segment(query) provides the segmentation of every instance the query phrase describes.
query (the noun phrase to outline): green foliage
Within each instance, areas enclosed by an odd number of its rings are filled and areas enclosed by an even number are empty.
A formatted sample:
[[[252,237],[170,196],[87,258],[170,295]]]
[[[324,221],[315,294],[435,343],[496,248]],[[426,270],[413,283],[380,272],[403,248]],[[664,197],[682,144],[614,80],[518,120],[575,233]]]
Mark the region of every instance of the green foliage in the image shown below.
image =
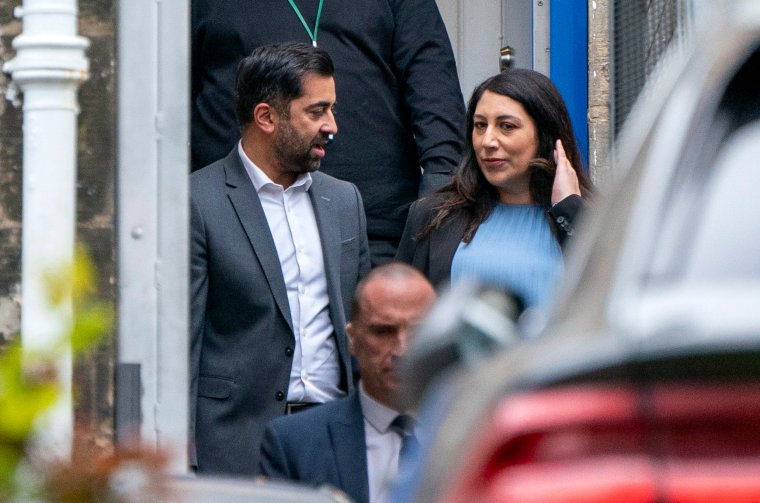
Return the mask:
[[[70,298],[73,317],[70,330],[60,335],[57,341],[44,351],[31,351],[24,349],[19,336],[0,351],[0,502],[11,500],[21,488],[17,487],[17,471],[23,461],[33,433],[36,420],[55,403],[60,391],[56,363],[66,350],[76,355],[93,349],[112,325],[112,311],[109,305],[96,299],[96,276],[92,262],[84,249],[80,247],[77,252],[74,264],[48,274],[45,278],[51,308],[65,309]]]
[[[58,383],[50,377],[51,361],[39,355],[29,358],[23,352],[18,339],[8,345],[0,356],[0,501],[6,501],[14,491],[16,469],[23,458],[36,418],[54,403],[58,395]]]
[[[58,383],[44,374],[49,374],[50,362],[43,357],[36,355],[33,360],[25,358],[18,340],[10,344],[0,356],[0,439],[4,440],[13,444],[23,442],[28,436],[35,418],[39,413],[53,404],[58,394]]]
[[[73,265],[48,274],[45,279],[49,294],[51,306],[60,308],[69,294],[73,303],[73,323],[70,333],[63,336],[55,351],[59,352],[69,346],[74,355],[90,350],[99,342],[103,334],[109,330],[113,323],[112,309],[108,303],[97,300],[97,276],[92,262],[83,246],[78,246],[76,256]]]

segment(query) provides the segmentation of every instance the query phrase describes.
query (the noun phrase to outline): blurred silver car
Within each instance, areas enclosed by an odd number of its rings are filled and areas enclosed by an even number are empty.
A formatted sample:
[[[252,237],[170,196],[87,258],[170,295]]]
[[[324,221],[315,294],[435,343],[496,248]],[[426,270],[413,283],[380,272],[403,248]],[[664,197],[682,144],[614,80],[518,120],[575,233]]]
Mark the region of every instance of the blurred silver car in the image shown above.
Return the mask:
[[[167,485],[168,501],[172,503],[331,503],[352,503],[351,499],[343,492],[329,486],[314,488],[299,484],[281,481],[251,480],[211,477],[174,477],[169,479]],[[136,501],[148,501],[143,498]]]
[[[707,23],[697,29],[691,45],[667,58],[657,83],[630,117],[619,143],[619,167],[626,175],[597,207],[570,253],[562,297],[546,328],[490,360],[439,385],[425,416],[434,418],[433,435],[397,486],[393,502],[437,503],[494,502],[760,502],[760,147],[760,3],[756,0],[717,1]]]

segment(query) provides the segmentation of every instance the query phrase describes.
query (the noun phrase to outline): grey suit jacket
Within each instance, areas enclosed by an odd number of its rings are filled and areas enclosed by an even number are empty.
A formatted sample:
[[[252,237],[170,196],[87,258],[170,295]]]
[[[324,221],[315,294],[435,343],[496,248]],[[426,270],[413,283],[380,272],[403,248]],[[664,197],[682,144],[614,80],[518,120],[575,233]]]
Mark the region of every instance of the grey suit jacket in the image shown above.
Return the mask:
[[[284,413],[295,341],[285,285],[276,249],[258,196],[235,147],[228,156],[191,175],[191,440],[190,457],[201,473],[255,474],[261,436],[266,422]],[[359,192],[353,185],[316,172],[309,190],[321,239],[332,319],[341,366],[341,388],[349,392],[352,388],[351,363],[345,331],[346,318],[357,281],[370,270],[365,218]]]
[[[315,486],[329,484],[342,490],[357,503],[369,503],[369,490],[364,419],[358,392],[354,390],[348,397],[290,416],[276,419],[269,423],[264,434],[258,472],[271,478],[296,481]]]

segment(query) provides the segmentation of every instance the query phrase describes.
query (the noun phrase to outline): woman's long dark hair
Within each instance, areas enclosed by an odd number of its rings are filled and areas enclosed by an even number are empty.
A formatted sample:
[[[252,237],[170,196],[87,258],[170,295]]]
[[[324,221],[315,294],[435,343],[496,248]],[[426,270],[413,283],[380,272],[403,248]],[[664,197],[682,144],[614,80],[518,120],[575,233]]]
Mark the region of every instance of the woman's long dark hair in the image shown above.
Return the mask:
[[[497,190],[484,177],[476,159],[472,139],[475,109],[484,92],[489,91],[512,99],[520,103],[534,121],[538,137],[537,157],[529,163],[530,177],[529,188],[534,202],[548,209],[550,205],[551,193],[556,165],[553,156],[556,140],[561,139],[568,159],[576,172],[583,197],[587,197],[593,190],[590,180],[582,168],[581,158],[565,103],[553,83],[544,75],[529,69],[509,69],[486,80],[475,89],[469,101],[466,118],[465,152],[462,161],[454,172],[451,182],[439,190],[443,200],[436,208],[434,217],[420,232],[420,237],[425,237],[455,211],[464,211],[469,221],[463,238],[463,242],[469,242],[482,222],[487,218],[498,198]]]

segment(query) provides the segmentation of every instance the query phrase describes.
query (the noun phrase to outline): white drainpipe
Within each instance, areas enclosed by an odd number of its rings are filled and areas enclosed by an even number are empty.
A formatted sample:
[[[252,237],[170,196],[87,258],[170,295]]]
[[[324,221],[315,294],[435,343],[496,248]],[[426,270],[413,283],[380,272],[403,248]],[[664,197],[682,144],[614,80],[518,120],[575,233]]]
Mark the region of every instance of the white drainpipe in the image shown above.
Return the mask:
[[[84,53],[89,44],[85,38],[77,36],[78,9],[76,0],[23,0],[23,6],[14,11],[23,21],[23,32],[12,41],[17,56],[4,66],[4,71],[11,74],[14,83],[23,93],[23,206],[22,249],[22,312],[21,321],[22,343],[26,349],[50,349],[55,341],[70,329],[72,320],[70,296],[58,310],[50,306],[43,275],[46,270],[55,270],[72,263],[76,220],[76,183],[78,87],[88,76],[89,65]],[[73,429],[73,409],[71,389],[72,359],[68,350],[60,357],[58,371],[63,387],[61,398],[41,426],[41,441],[47,451],[66,456],[70,452]]]

